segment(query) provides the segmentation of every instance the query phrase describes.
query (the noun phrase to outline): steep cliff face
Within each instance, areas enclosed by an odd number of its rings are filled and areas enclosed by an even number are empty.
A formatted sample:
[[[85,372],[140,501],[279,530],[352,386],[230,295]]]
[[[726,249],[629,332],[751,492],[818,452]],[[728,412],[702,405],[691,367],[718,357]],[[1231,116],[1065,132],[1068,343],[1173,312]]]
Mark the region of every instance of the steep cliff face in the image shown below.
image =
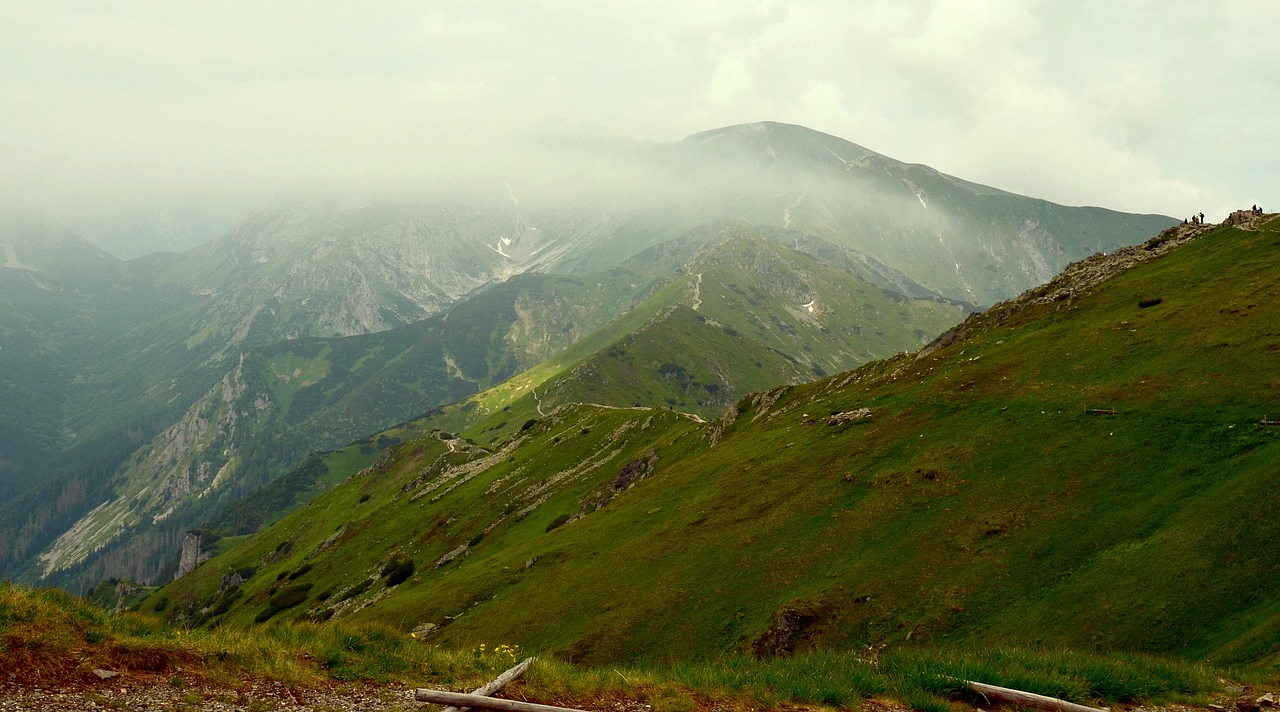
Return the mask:
[[[188,532],[183,538],[177,570],[174,576],[174,581],[195,570],[198,565],[209,558],[209,554],[201,551],[202,537],[198,532]]]
[[[251,389],[247,381],[245,358],[176,423],[130,458],[114,478],[114,496],[93,509],[54,541],[39,557],[40,569],[45,577],[83,562],[87,557],[145,524],[157,525],[199,501],[207,501],[212,510],[225,499],[235,481],[234,473],[242,466],[242,455],[236,446],[259,428],[267,427],[274,406],[269,394],[263,389]],[[196,522],[188,515],[173,523],[183,527],[193,526]]]
[[[484,248],[478,236],[498,231],[498,220],[479,216],[468,222],[453,215],[411,211],[390,207],[350,209],[310,204],[281,206],[260,211],[224,237],[181,256],[163,269],[163,277],[207,298],[207,325],[198,338],[220,338],[230,350],[241,344],[309,336],[341,336],[379,331],[416,321],[439,311],[463,294],[493,280],[504,258]]]

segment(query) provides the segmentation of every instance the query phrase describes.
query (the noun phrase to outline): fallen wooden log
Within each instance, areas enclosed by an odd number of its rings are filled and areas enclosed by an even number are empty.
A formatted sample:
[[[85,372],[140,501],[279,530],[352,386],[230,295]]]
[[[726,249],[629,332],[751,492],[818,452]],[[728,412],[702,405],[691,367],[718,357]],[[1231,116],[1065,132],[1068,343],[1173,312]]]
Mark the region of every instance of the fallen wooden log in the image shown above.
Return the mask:
[[[415,700],[421,702],[428,702],[445,705],[452,705],[460,707],[471,707],[492,710],[499,712],[582,712],[581,710],[475,695],[449,692],[420,688],[415,691]]]
[[[471,694],[476,694],[482,697],[488,697],[499,690],[505,688],[509,682],[524,674],[529,668],[530,663],[534,662],[534,658],[525,658],[523,662],[491,680],[475,689],[471,690]],[[451,705],[439,712],[467,712],[470,707],[455,707]]]
[[[469,694],[487,697],[502,689],[505,685],[523,675],[534,659],[530,657],[504,672],[493,680],[474,690]],[[466,712],[472,708],[450,706],[444,708],[441,712]]]
[[[1096,708],[1078,704],[1055,698],[993,685],[964,680],[963,683],[970,689],[990,701],[1001,702],[1055,712],[1110,712],[1107,708]]]

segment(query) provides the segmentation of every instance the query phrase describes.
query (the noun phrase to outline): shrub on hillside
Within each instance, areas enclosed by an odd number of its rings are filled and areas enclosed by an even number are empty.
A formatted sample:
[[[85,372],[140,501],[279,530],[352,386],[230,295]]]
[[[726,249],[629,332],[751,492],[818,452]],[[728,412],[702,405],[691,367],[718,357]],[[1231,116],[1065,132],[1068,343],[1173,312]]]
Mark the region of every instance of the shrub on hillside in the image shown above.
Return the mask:
[[[243,591],[239,586],[234,586],[225,591],[219,603],[213,609],[210,613],[210,616],[219,616],[229,612],[234,602],[243,596]]]
[[[268,606],[255,617],[255,622],[264,623],[281,611],[297,606],[306,600],[309,591],[312,587],[313,583],[304,583],[302,584],[295,584],[284,588],[273,594],[268,600]]]
[[[269,598],[268,603],[269,605],[280,609],[284,609],[293,607],[305,601],[309,591],[313,585],[312,583],[304,583],[302,584],[297,584],[286,587]]]
[[[381,574],[386,580],[387,587],[392,587],[398,585],[408,579],[415,571],[415,563],[410,559],[402,557],[395,557],[383,568]]]
[[[375,579],[366,579],[345,593],[339,600],[339,602],[345,601],[360,595],[369,589],[372,584],[374,583]]]

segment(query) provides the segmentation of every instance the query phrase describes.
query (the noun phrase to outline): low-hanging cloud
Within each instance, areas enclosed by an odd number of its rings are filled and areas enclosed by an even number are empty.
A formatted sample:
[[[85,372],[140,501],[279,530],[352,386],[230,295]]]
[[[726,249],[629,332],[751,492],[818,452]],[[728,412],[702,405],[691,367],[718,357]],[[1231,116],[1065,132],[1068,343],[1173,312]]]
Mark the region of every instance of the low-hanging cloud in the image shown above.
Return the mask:
[[[517,138],[568,128],[612,140],[667,141],[716,126],[768,119],[808,125],[904,160],[925,163],[961,177],[1061,202],[1179,215],[1197,210],[1217,213],[1276,195],[1275,162],[1276,50],[1265,34],[1280,12],[1262,0],[1108,3],[1058,0],[729,2],[699,1],[492,4],[450,0],[434,3],[272,3],[60,5],[11,3],[0,10],[0,151],[41,180],[6,170],[0,190],[49,210],[78,210],[122,193],[111,167],[130,166],[129,193],[144,201],[178,193],[173,176],[184,176],[193,189],[172,200],[205,200],[221,187],[237,198],[310,181],[422,182],[528,164]]]

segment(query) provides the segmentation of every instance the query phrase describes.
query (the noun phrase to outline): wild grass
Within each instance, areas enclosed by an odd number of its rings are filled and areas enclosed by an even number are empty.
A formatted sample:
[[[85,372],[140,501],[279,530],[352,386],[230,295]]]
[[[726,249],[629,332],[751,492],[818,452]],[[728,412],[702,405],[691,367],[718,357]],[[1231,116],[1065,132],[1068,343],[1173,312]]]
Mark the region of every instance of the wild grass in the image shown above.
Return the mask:
[[[221,627],[213,630],[185,631],[138,614],[114,614],[56,589],[32,590],[8,584],[0,589],[0,656],[7,668],[28,679],[51,679],[101,668],[169,673],[180,670],[198,670],[208,677],[234,680],[245,674],[304,686],[331,680],[366,680],[382,682],[425,676],[445,681],[491,672],[501,661],[486,666],[483,659],[429,648],[402,633],[377,625],[314,624],[298,623],[258,628]]]
[[[689,712],[721,701],[732,707],[793,704],[851,708],[868,698],[893,698],[924,712],[944,712],[952,699],[983,703],[960,682],[974,680],[1084,703],[1204,701],[1222,693],[1222,670],[1149,656],[998,648],[979,650],[899,650],[872,656],[856,652],[813,651],[766,659],[733,654],[706,660],[609,667],[582,667],[541,655],[520,685],[526,698],[566,703],[625,698],[644,700],[657,712]],[[212,630],[182,631],[136,613],[113,614],[58,590],[0,587],[0,660],[22,680],[48,680],[83,674],[96,667],[159,673],[178,686],[197,676],[232,686],[247,677],[263,678],[306,687],[340,680],[464,688],[478,686],[527,655],[505,644],[481,645],[469,650],[448,650],[423,644],[414,637],[377,625],[295,623],[248,628],[220,627]]]
[[[1072,651],[1034,651],[1000,648],[972,651],[901,650],[873,657],[851,652],[814,651],[765,660],[736,655],[702,663],[679,663],[666,670],[649,671],[704,694],[721,693],[747,695],[763,704],[795,703],[846,707],[868,697],[891,696],[922,710],[945,709],[948,699],[980,700],[962,681],[976,681],[1081,702],[1129,702],[1139,700],[1188,700],[1220,692],[1220,671],[1179,662],[1132,654],[1091,654]]]

